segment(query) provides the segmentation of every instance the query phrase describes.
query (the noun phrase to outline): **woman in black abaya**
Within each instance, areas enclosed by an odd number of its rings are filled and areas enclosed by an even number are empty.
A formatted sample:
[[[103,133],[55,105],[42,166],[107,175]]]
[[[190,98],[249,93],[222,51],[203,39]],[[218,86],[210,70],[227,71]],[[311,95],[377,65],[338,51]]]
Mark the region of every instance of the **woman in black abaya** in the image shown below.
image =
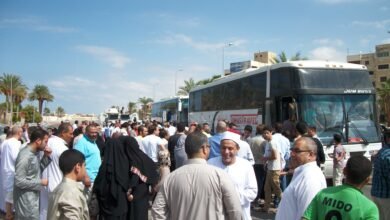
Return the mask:
[[[129,171],[130,171],[127,197],[130,202],[128,204],[128,210],[127,219],[134,220],[148,220],[148,211],[150,194],[149,191],[149,186],[154,186],[158,181],[158,177],[157,168],[154,162],[142,151],[141,151],[137,142],[133,137],[127,136],[122,136],[119,138],[123,145],[125,154],[128,159],[129,163]]]

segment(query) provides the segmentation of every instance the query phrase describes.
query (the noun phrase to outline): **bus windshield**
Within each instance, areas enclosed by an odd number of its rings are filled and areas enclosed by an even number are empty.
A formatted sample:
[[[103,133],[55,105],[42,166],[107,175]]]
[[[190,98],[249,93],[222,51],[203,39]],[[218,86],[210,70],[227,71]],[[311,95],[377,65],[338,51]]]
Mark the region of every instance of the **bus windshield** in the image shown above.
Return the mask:
[[[380,142],[380,136],[378,128],[375,123],[374,104],[374,95],[369,95],[302,95],[300,99],[300,112],[302,119],[310,125],[315,125],[317,128],[317,134],[320,140],[325,144],[329,144],[333,138],[333,134],[338,133],[342,135],[344,143],[361,143]]]

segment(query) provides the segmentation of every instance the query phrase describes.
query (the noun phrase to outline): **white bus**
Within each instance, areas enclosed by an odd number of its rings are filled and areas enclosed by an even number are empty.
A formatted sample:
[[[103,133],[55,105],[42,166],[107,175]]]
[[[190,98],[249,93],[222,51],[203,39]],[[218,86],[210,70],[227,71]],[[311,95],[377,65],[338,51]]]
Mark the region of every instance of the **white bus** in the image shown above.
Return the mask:
[[[209,123],[213,130],[218,120],[225,120],[235,123],[242,132],[245,125],[252,125],[254,129],[257,124],[263,124],[272,125],[276,122],[283,122],[294,116],[299,121],[305,121],[308,125],[316,125],[318,135],[324,146],[324,150],[326,155],[325,174],[327,178],[332,177],[332,166],[333,147],[331,143],[334,134],[339,132],[343,137],[344,145],[349,155],[361,154],[369,157],[376,153],[381,147],[381,136],[377,117],[375,91],[370,79],[369,74],[365,66],[353,64],[319,61],[293,61],[266,66],[252,70],[239,72],[222,78],[206,85],[197,87],[190,92],[189,122]]]
[[[161,100],[153,103],[152,105],[151,120],[155,120],[162,123],[165,122],[170,122],[183,123],[188,126],[188,96],[178,96],[173,98],[163,99]]]

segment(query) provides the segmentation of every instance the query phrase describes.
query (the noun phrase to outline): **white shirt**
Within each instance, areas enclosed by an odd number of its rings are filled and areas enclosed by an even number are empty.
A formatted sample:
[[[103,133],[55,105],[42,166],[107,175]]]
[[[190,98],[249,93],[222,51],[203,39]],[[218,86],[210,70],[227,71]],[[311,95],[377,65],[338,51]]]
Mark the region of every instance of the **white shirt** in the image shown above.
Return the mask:
[[[283,196],[278,208],[278,211],[276,215],[276,220],[283,220],[287,219],[296,220],[300,220],[302,217],[304,212],[316,194],[321,190],[327,187],[325,178],[320,168],[317,165],[315,160],[306,164],[302,165],[295,169],[292,179],[289,185],[283,193]]]
[[[146,154],[155,162],[158,162],[158,149],[159,149],[158,145],[162,145],[162,143],[161,138],[153,134],[149,135],[147,135],[147,136],[143,138],[142,143],[143,146]]]
[[[175,129],[177,128],[173,126],[169,126],[167,130],[168,130],[169,135],[172,136],[175,134],[177,129]]]
[[[266,145],[264,157],[269,157],[272,155],[272,151],[276,151],[275,152],[276,159],[267,161],[267,169],[275,171],[276,170],[280,170],[282,169],[281,156],[281,155],[278,149],[277,144],[273,139],[269,142],[268,141]]]
[[[233,182],[236,190],[239,196],[242,209],[243,213],[243,219],[248,220],[252,219],[250,212],[250,205],[252,201],[256,198],[257,194],[257,183],[255,174],[251,163],[244,159],[237,157],[235,163],[228,166],[224,165],[222,161],[222,157],[220,155],[219,157],[215,157],[208,160],[208,163],[224,170],[229,175]]]
[[[15,167],[15,163],[16,159],[21,147],[21,142],[16,139],[17,138],[11,137],[13,138],[8,139],[3,142],[1,156],[1,166],[0,168],[2,184],[3,190],[6,192],[12,192],[13,190],[14,185]]]
[[[46,219],[47,210],[48,206],[48,197],[49,193],[53,192],[56,187],[61,183],[63,176],[62,172],[59,167],[59,158],[64,151],[68,149],[67,144],[62,138],[52,135],[48,141],[48,146],[52,151],[50,157],[52,161],[42,173],[42,178],[48,178],[48,186],[42,188],[40,196],[40,219]]]
[[[135,139],[137,140],[140,150],[144,152],[146,155],[146,152],[144,148],[142,143],[143,137],[141,136],[136,136]]]
[[[241,157],[241,158],[245,159],[251,163],[251,165],[254,165],[255,163],[251,148],[250,149],[250,145],[247,142],[243,141],[241,141],[239,145],[240,148],[238,152],[237,151],[237,156]]]
[[[290,156],[290,141],[286,137],[279,133],[276,133],[272,135],[272,142],[273,140],[276,144],[279,152],[281,156],[281,163],[282,169],[285,168],[286,164],[286,159],[288,160]]]

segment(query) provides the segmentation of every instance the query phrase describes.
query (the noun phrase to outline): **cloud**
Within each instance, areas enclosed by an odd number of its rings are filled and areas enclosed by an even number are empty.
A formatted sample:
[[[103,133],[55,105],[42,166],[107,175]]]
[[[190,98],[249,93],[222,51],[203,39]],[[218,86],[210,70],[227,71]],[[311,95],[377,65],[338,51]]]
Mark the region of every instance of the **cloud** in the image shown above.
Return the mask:
[[[346,53],[341,51],[334,47],[321,46],[314,49],[309,53],[310,55],[310,59],[319,60],[340,61],[343,62],[347,61],[346,60]]]
[[[353,21],[352,24],[354,26],[366,27],[373,28],[382,29],[386,29],[389,24],[390,26],[390,19],[385,19],[387,20],[377,21]]]
[[[383,6],[379,9],[382,11],[387,12],[389,9],[390,8],[386,6]]]
[[[326,45],[333,45],[339,47],[344,45],[344,42],[342,40],[338,39],[320,38],[322,39],[317,39],[313,40],[314,45],[315,44]]]
[[[119,69],[123,69],[130,61],[131,63],[131,59],[119,52],[111,48],[91,45],[80,45],[75,48],[82,52],[89,54],[98,59],[106,63],[107,63],[113,67]]]
[[[232,43],[234,47],[239,47],[247,43],[247,40],[243,39],[241,39],[229,40],[223,43],[222,42],[212,43],[205,42],[199,41],[194,40],[193,38],[187,35],[183,34],[169,34],[169,35],[155,41],[156,43],[172,45],[177,44],[183,44],[193,48],[197,50],[204,51],[208,52],[208,51],[220,49],[225,46],[227,46],[228,43]]]
[[[45,32],[56,33],[70,33],[75,32],[78,30],[76,29],[71,27],[67,27],[56,25],[51,25],[44,21],[36,17],[25,17],[21,18],[5,18],[1,20],[0,21],[0,28],[18,28],[27,29],[35,31]]]
[[[384,40],[380,42],[383,44],[390,44],[390,38],[386,39],[384,39]]]
[[[328,4],[333,4],[331,5],[338,4],[353,3],[366,2],[369,0],[318,0],[316,1],[321,3]]]

